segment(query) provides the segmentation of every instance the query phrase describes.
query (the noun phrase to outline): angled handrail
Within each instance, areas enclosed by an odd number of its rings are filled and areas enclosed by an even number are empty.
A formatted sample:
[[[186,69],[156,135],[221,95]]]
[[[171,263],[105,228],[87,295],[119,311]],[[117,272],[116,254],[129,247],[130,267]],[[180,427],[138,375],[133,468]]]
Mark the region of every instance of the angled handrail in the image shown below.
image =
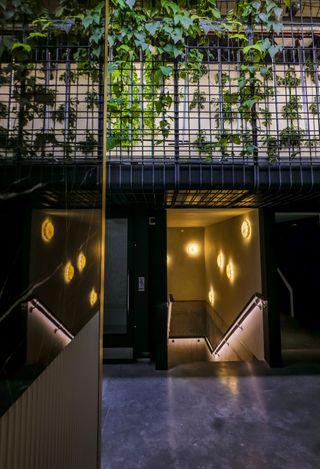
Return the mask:
[[[228,343],[228,341],[233,334],[238,328],[242,329],[242,323],[257,305],[261,310],[266,305],[266,301],[260,294],[255,294],[249,301],[240,313],[227,330],[223,337],[218,344],[214,349],[212,353],[213,355],[217,355],[223,346]]]
[[[44,304],[40,302],[41,301],[36,298],[34,298],[30,300],[26,303],[30,303],[31,307],[30,312],[31,312],[35,309],[36,309],[42,313],[53,325],[56,329],[58,331],[60,331],[67,336],[68,339],[72,340],[74,339],[74,335],[52,314]]]
[[[167,339],[169,339],[170,335],[170,330],[172,311],[172,307],[174,302],[174,298],[172,294],[169,294],[168,301],[167,305],[168,305],[167,323]]]
[[[292,286],[290,284],[280,269],[281,268],[277,268],[277,271],[280,277],[287,289],[289,293],[290,297],[290,312],[291,318],[294,318],[294,305],[293,290]]]

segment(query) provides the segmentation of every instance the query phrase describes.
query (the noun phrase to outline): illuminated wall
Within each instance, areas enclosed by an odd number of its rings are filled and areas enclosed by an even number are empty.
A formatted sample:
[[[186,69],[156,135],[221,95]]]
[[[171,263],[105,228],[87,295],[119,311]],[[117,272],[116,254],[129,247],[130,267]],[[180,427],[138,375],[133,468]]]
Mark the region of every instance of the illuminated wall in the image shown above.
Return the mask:
[[[234,217],[220,223],[213,224],[205,229],[205,260],[206,298],[208,303],[213,294],[214,309],[223,319],[225,329],[233,321],[253,295],[261,292],[261,272],[258,210],[253,210],[244,215]]]
[[[167,257],[168,271],[168,293],[172,293],[176,301],[183,300],[187,301],[194,300],[202,300],[206,298],[205,285],[204,243],[204,227],[196,228],[168,228],[167,247],[168,259]]]

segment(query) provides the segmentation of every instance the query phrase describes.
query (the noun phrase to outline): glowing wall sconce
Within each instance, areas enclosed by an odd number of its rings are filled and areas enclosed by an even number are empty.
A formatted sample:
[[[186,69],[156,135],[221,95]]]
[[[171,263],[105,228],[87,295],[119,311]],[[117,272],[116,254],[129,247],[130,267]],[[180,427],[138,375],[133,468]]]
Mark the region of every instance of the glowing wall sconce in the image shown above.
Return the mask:
[[[72,280],[74,276],[74,268],[71,262],[70,261],[65,265],[64,270],[64,279],[66,283],[70,283]]]
[[[167,258],[167,267],[170,267],[172,263],[172,259],[170,255],[168,253]]]
[[[223,271],[225,266],[225,257],[222,251],[220,251],[217,258],[217,262],[218,268],[221,270],[219,271]]]
[[[42,239],[46,242],[48,242],[53,238],[54,234],[54,226],[50,219],[48,217],[42,224],[41,231],[41,235]]]
[[[77,258],[77,267],[80,273],[81,272],[84,270],[84,269],[86,265],[86,257],[83,252],[80,252]]]
[[[214,306],[215,300],[215,294],[212,286],[211,285],[208,295],[209,302],[211,306]]]
[[[244,239],[248,239],[251,237],[251,233],[252,229],[251,228],[251,224],[249,220],[247,219],[246,219],[242,222],[241,227],[241,232],[242,236]]]
[[[232,262],[229,262],[226,266],[226,274],[229,280],[232,281],[234,280],[235,274],[235,270],[234,266]]]
[[[90,305],[93,306],[97,303],[98,297],[98,295],[95,289],[93,287],[91,291],[90,290],[89,299]]]
[[[200,248],[198,243],[194,242],[190,242],[186,247],[187,254],[192,257],[194,257],[198,256],[200,252]]]

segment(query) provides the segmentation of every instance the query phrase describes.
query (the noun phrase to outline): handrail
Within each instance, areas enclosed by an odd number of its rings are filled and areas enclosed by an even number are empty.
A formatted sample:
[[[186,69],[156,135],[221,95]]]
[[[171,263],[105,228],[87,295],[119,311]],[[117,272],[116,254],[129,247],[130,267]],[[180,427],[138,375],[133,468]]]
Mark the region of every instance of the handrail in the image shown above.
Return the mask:
[[[169,294],[168,301],[167,305],[168,305],[167,323],[167,339],[169,339],[170,335],[171,315],[172,317],[172,306],[174,302],[174,298],[172,294]]]
[[[31,303],[31,308],[30,312],[34,311],[33,310],[33,309],[37,309],[43,314],[53,323],[55,327],[66,335],[70,340],[74,340],[74,335],[72,335],[68,329],[48,310],[46,306],[43,305],[38,299],[35,298],[31,299],[26,303]]]
[[[211,354],[217,355],[220,350],[227,342],[228,345],[228,340],[232,335],[238,328],[242,329],[241,325],[243,322],[257,305],[261,310],[267,302],[260,294],[255,294],[249,301],[228,329],[219,343],[215,348]]]
[[[290,284],[280,269],[281,268],[277,268],[277,271],[281,279],[289,292],[290,298],[290,312],[291,318],[294,318],[294,305],[293,290],[292,286]]]

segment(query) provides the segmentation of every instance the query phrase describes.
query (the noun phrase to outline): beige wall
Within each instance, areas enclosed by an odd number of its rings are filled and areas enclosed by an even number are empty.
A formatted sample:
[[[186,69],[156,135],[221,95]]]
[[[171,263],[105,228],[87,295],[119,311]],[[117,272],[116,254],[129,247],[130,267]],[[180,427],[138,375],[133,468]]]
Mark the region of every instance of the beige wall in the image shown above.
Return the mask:
[[[168,228],[167,244],[168,262],[168,293],[173,294],[175,300],[203,300],[205,297],[205,274],[204,251],[204,227],[195,228]],[[189,243],[196,243],[200,251],[197,256],[190,256],[187,252],[187,247]]]
[[[215,224],[210,226],[205,229],[205,261],[206,283],[206,296],[207,302],[210,289],[212,288],[214,292],[214,308],[229,326],[253,295],[261,292],[261,276],[258,210],[251,210],[247,214],[235,217],[220,223]],[[232,282],[227,278],[226,271],[226,267],[220,270],[217,264],[217,257],[220,252],[223,252],[225,259],[225,264],[232,262],[234,269],[234,278]],[[241,234],[241,224],[245,219],[249,220],[251,227],[251,237],[248,239],[244,239]]]

